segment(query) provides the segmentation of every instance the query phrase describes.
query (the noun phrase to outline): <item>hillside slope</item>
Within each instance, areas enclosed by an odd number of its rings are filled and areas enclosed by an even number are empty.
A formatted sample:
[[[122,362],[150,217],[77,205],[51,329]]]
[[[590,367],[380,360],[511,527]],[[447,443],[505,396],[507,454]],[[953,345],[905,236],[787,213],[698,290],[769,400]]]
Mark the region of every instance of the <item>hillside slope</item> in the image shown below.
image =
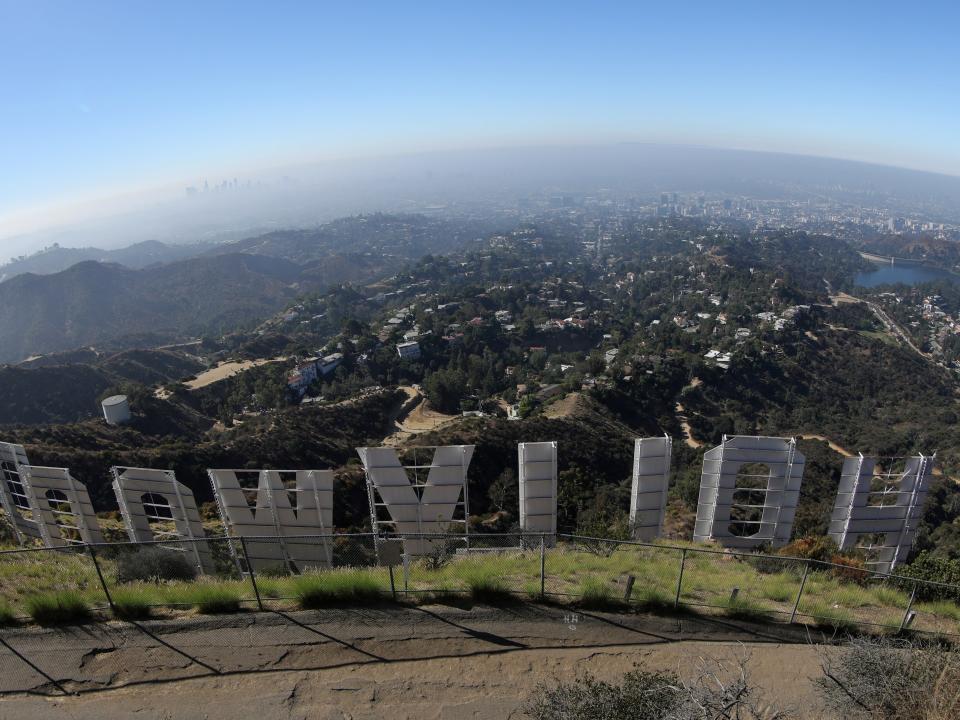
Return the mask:
[[[274,258],[234,254],[189,260],[137,271],[114,265],[86,261],[62,272],[46,276],[26,274],[0,284],[0,357],[0,361],[16,361],[33,354],[61,351],[84,345],[122,347],[179,338],[224,326],[236,326],[280,309],[303,288],[299,287],[300,269],[292,263]]]
[[[70,423],[99,416],[100,412],[99,400],[106,391],[128,382],[150,385],[173,381],[196,372],[202,365],[191,356],[160,350],[133,350],[102,357],[91,351],[67,354],[63,357],[75,357],[80,361],[57,364],[29,364],[0,367],[0,425]]]

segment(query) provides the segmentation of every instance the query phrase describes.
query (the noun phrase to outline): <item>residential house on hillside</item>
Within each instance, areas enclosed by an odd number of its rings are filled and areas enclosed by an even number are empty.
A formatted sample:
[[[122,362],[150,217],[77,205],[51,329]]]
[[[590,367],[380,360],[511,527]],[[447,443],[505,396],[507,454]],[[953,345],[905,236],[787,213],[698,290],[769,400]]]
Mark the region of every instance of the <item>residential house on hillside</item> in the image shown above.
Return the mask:
[[[405,359],[418,359],[422,353],[418,342],[414,341],[409,342],[406,342],[397,344],[397,349],[399,357]]]
[[[343,359],[343,354],[338,352],[319,358],[309,358],[295,367],[287,377],[288,387],[293,391],[301,395],[305,392],[307,388],[321,376],[325,376],[333,372],[341,363]]]

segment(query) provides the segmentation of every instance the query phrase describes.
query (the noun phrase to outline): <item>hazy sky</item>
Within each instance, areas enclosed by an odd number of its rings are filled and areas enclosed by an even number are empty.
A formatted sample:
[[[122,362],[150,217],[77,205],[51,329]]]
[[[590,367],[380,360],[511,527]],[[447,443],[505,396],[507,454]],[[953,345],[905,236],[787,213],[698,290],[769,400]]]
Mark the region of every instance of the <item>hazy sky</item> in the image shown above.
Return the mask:
[[[581,2],[395,2],[391,3],[183,2],[0,0],[0,218],[37,205],[169,181],[187,183],[260,166],[327,157],[467,146],[632,140],[690,143],[838,156],[960,174],[960,13],[956,3],[850,2]]]

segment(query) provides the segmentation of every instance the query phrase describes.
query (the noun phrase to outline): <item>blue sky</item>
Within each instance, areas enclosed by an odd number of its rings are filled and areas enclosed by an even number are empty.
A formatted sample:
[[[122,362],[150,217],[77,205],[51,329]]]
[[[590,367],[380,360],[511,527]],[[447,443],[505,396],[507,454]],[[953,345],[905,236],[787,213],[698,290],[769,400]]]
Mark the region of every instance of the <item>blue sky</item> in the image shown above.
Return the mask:
[[[960,175],[960,12],[950,3],[766,2],[402,3],[183,2],[0,0],[0,215],[63,200],[167,182],[183,182],[289,162],[449,147],[632,140],[691,143],[848,157]]]

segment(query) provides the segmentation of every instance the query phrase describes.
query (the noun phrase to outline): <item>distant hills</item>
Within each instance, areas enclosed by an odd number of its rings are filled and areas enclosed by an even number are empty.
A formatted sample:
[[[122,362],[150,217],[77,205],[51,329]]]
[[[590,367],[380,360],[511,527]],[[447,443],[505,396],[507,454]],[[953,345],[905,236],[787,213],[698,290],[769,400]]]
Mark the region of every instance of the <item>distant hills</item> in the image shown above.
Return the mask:
[[[121,249],[105,250],[96,247],[76,248],[62,247],[56,244],[32,255],[16,259],[0,267],[0,282],[27,273],[42,275],[58,273],[84,261],[93,261],[118,264],[133,269],[140,269],[154,265],[167,263],[198,255],[207,249],[209,245],[201,244],[170,245],[157,241],[144,241]]]
[[[280,259],[236,254],[188,260],[136,271],[117,265],[88,261],[51,275],[22,274],[0,285],[0,362],[13,362],[32,355],[91,345],[105,349],[152,345],[221,327],[235,327],[277,310],[302,291],[298,266]]]
[[[278,231],[230,244],[173,247],[158,243],[144,243],[107,254],[111,262],[87,259],[55,272],[25,272],[0,283],[0,362],[18,362],[35,355],[68,351],[87,346],[109,351],[154,346],[207,333],[220,333],[252,327],[305,292],[318,291],[339,283],[369,280],[396,267],[396,260],[414,259],[431,252],[447,251],[481,235],[491,224],[479,222],[453,222],[419,216],[377,214],[347,218],[310,229]],[[72,258],[104,251],[55,248],[4,268],[8,271],[31,265],[49,269]],[[195,255],[167,263],[163,259],[189,253]]]

